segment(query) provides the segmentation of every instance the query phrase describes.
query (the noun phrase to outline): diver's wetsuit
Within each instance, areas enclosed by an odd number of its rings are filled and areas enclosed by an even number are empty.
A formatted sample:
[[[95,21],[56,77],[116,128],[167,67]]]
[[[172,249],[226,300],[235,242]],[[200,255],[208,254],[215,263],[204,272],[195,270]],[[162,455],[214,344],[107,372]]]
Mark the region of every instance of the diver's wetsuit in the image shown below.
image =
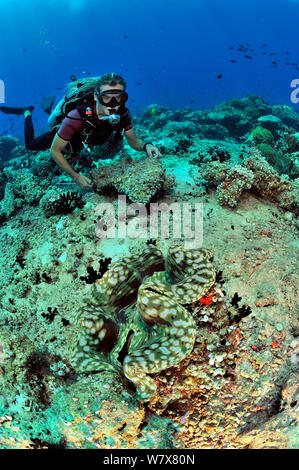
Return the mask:
[[[54,137],[57,131],[56,127],[34,139],[34,129],[32,121],[32,115],[28,115],[25,119],[24,134],[25,146],[27,150],[45,150],[51,147]]]
[[[58,136],[70,143],[73,151],[78,152],[83,148],[83,137],[81,133],[86,132],[84,138],[88,134],[87,144],[90,146],[95,145],[99,145],[109,140],[114,133],[120,137],[122,129],[127,130],[132,128],[131,118],[126,107],[122,106],[117,113],[121,116],[119,123],[113,126],[106,121],[101,121],[97,119],[91,120],[92,125],[88,124],[88,119],[82,120],[86,107],[80,107],[69,112],[60,125],[56,126],[44,134],[34,139],[34,130],[32,120],[32,116],[28,115],[25,119],[25,124],[24,133],[26,150],[45,150],[51,147],[54,138],[57,132]],[[96,107],[94,104],[93,111],[93,116],[96,116]]]

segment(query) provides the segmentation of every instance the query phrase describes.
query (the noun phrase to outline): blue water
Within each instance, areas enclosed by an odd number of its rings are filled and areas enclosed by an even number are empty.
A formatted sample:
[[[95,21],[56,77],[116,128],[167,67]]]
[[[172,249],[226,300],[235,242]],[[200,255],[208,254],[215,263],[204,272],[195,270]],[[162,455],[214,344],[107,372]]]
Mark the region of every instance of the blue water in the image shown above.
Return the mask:
[[[207,108],[234,97],[242,97],[249,93],[261,94],[268,103],[282,103],[299,108],[290,101],[290,82],[299,76],[299,61],[297,36],[299,16],[299,2],[295,0],[187,0],[115,1],[81,0],[0,0],[1,14],[0,27],[0,77],[5,83],[6,105],[35,105],[34,118],[36,130],[46,130],[47,116],[41,109],[39,104],[43,96],[54,93],[57,101],[63,96],[63,90],[71,74],[78,77],[96,76],[113,71],[122,75],[127,82],[130,99],[128,106],[134,115],[141,112],[144,106],[154,103],[176,108],[190,105],[194,109]],[[14,127],[9,133],[22,136],[23,117],[13,117]],[[8,131],[11,116],[0,114],[0,135]],[[247,52],[236,51],[240,44],[249,44]],[[252,59],[245,58],[244,54],[251,55]],[[279,64],[274,69],[272,61]],[[286,65],[287,59],[291,65]]]

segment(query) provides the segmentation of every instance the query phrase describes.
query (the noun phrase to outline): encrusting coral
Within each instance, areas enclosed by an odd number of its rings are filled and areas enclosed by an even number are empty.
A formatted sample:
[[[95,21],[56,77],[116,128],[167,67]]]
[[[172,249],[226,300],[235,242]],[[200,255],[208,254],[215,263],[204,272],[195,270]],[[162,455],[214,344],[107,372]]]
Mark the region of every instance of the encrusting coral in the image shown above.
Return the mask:
[[[236,165],[228,174],[224,181],[218,186],[216,193],[217,193],[217,197],[221,205],[228,205],[232,207],[236,206],[241,195],[244,190],[251,188],[254,180],[254,173],[250,170],[241,166],[242,165]]]
[[[143,157],[138,160],[127,158],[110,166],[98,165],[98,168],[91,171],[90,176],[93,182],[94,190],[101,194],[110,194],[116,191],[118,194],[124,194],[133,202],[138,202],[146,204],[163,192],[167,192],[174,186],[174,177],[166,174],[159,160],[152,158]]]
[[[277,202],[282,209],[298,212],[298,180],[291,181],[287,175],[279,175],[260,153],[258,149],[252,149],[250,156],[243,160],[242,165],[237,165],[230,169],[226,162],[222,163],[218,162],[205,163],[200,166],[201,175],[208,181],[211,186],[217,186],[216,192],[219,203],[226,206],[235,207],[237,204],[244,190],[252,189],[261,196],[273,202]]]
[[[113,370],[124,373],[125,377],[135,384],[140,399],[148,400],[156,393],[156,381],[148,375],[168,368],[180,362],[192,351],[196,335],[196,322],[185,306],[196,301],[208,292],[215,281],[215,272],[211,260],[212,252],[208,250],[185,250],[181,245],[175,245],[169,248],[165,266],[166,271],[161,271],[165,265],[161,250],[150,244],[140,256],[130,256],[116,263],[105,273],[101,279],[96,281],[92,295],[86,299],[86,307],[78,316],[79,330],[77,342],[72,359],[73,366],[79,372],[94,372],[102,370]],[[127,351],[122,361],[123,350]]]

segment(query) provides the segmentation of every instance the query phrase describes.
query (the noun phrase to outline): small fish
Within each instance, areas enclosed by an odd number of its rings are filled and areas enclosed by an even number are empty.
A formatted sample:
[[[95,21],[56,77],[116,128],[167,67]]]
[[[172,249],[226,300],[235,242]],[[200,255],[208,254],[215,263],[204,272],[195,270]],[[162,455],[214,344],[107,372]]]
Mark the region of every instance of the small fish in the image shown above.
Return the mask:
[[[230,46],[229,49],[232,50],[234,49],[234,46]]]
[[[55,100],[55,96],[54,95],[50,95],[42,100],[40,104],[41,104],[42,109],[49,115],[51,114],[52,108],[53,105]]]
[[[260,46],[263,47],[267,47],[267,45],[268,44],[264,43]]]
[[[71,75],[69,78],[73,81],[77,81],[77,77],[75,75]]]
[[[142,82],[137,82],[138,87],[139,86],[142,85]]]
[[[124,35],[124,38],[127,39],[129,37],[126,35]]]
[[[252,59],[252,56],[246,55],[243,56],[248,59]]]
[[[223,76],[222,72],[221,75],[220,73],[217,77],[217,79],[221,79]]]
[[[238,62],[234,59],[230,59],[229,62],[235,63]]]

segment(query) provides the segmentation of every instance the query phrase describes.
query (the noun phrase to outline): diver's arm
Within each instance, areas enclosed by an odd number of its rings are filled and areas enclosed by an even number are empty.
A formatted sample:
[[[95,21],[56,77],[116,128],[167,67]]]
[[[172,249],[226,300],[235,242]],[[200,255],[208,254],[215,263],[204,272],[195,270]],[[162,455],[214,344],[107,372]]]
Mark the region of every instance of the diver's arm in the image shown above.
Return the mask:
[[[153,145],[154,144],[148,143],[145,148],[146,143],[137,137],[133,129],[133,128],[130,129],[124,132],[124,134],[129,145],[134,149],[138,151],[145,151],[149,157],[160,157],[162,156],[158,148]]]
[[[50,151],[51,156],[60,168],[62,169],[71,176],[71,178],[75,180],[78,175],[64,157],[62,152],[68,143],[68,142],[61,138],[56,134],[56,135],[52,144]]]
[[[51,147],[50,152],[51,156],[60,168],[64,170],[72,179],[78,183],[80,187],[87,188],[91,187],[91,182],[88,178],[83,175],[78,174],[71,166],[67,161],[62,152],[68,143],[68,142],[60,137],[56,134]]]
[[[131,129],[128,130],[124,132],[124,134],[129,145],[135,150],[139,151],[143,151],[144,149],[145,142],[140,139],[136,136],[135,132],[132,127]]]

